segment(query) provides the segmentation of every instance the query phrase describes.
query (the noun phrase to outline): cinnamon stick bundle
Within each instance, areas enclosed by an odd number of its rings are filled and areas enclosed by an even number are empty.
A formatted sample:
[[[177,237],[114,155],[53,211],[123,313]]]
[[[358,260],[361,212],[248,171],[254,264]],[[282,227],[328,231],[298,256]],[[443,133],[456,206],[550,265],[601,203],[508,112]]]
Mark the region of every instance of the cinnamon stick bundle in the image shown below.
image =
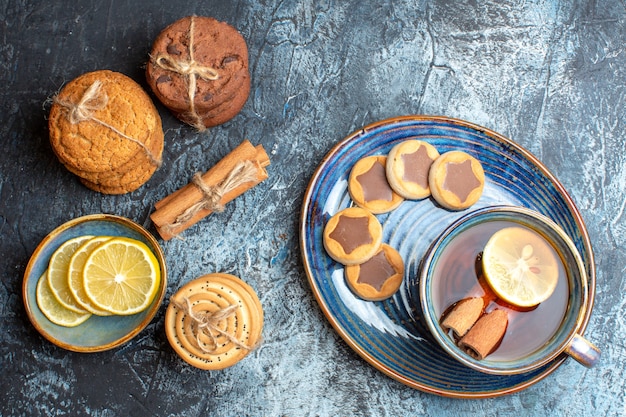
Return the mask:
[[[197,173],[190,183],[156,203],[151,218],[160,236],[165,240],[171,239],[213,212],[223,210],[224,205],[268,178],[266,168],[270,163],[269,157],[261,145],[255,147],[248,140],[244,141],[204,174]]]

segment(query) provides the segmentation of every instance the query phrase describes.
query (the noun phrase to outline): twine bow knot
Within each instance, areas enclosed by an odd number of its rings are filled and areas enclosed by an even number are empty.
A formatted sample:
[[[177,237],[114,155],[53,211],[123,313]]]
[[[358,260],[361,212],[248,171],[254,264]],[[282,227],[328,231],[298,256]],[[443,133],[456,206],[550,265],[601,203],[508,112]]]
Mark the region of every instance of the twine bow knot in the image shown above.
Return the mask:
[[[182,213],[176,217],[175,222],[167,226],[170,231],[185,224],[190,220],[201,210],[209,210],[215,212],[220,212],[224,210],[224,205],[220,202],[224,196],[238,187],[248,182],[257,181],[257,167],[252,161],[246,160],[238,163],[220,183],[212,187],[205,184],[202,179],[202,175],[198,172],[192,177],[192,183],[199,189],[202,194],[202,199],[188,208]]]
[[[219,323],[224,320],[234,315],[239,307],[238,305],[230,305],[222,309],[212,312],[208,312],[194,313],[191,301],[185,296],[182,303],[172,299],[171,301],[175,307],[182,310],[192,321],[191,325],[197,346],[205,353],[214,353],[218,347],[217,335],[223,336],[230,342],[243,349],[250,350],[254,348],[243,343],[230,333],[219,328]],[[201,339],[203,335],[210,339],[212,347],[207,348],[205,343],[202,343]]]
[[[159,54],[154,60],[155,65],[165,70],[174,72],[185,76],[187,83],[187,92],[189,100],[189,115],[194,121],[190,124],[200,131],[204,131],[207,127],[202,123],[202,119],[195,109],[195,100],[197,81],[197,76],[206,81],[214,81],[219,79],[219,74],[215,68],[202,65],[196,62],[194,56],[194,31],[195,25],[194,16],[191,16],[189,30],[189,44],[188,49],[189,57],[187,61],[180,59],[176,59],[167,54]]]
[[[53,101],[68,111],[68,119],[71,124],[76,124],[87,121],[92,121],[112,131],[121,137],[130,141],[141,147],[152,164],[159,168],[163,162],[158,158],[157,159],[144,143],[134,138],[127,135],[113,126],[95,117],[94,113],[105,108],[108,103],[108,95],[102,91],[102,82],[96,79],[85,91],[82,97],[75,103],[67,100],[63,100],[56,96],[54,97]]]

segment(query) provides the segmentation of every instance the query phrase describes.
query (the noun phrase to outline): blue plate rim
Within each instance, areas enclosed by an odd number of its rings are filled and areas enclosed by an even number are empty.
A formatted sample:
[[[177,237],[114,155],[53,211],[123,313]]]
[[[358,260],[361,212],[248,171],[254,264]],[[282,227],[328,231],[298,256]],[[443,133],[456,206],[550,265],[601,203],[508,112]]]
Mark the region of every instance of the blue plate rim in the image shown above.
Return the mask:
[[[302,260],[309,285],[319,306],[333,328],[354,351],[371,365],[388,376],[406,385],[424,392],[448,397],[463,398],[488,398],[511,394],[527,388],[542,380],[555,371],[568,357],[563,354],[527,380],[509,387],[478,392],[462,392],[437,388],[406,377],[384,365],[364,347],[351,338],[340,324],[318,288],[308,259],[307,246],[307,216],[311,209],[312,197],[315,186],[323,175],[327,164],[337,152],[356,138],[374,130],[382,130],[413,123],[441,123],[454,125],[486,135],[507,148],[512,148],[543,174],[552,184],[564,200],[580,233],[588,260],[587,265],[589,298],[587,311],[580,325],[580,334],[584,334],[592,312],[595,298],[595,262],[591,243],[582,216],[564,187],[539,159],[526,149],[504,136],[488,128],[463,120],[446,116],[416,115],[408,115],[384,119],[367,125],[353,132],[334,145],[321,161],[311,178],[304,195],[300,216],[299,239]]]

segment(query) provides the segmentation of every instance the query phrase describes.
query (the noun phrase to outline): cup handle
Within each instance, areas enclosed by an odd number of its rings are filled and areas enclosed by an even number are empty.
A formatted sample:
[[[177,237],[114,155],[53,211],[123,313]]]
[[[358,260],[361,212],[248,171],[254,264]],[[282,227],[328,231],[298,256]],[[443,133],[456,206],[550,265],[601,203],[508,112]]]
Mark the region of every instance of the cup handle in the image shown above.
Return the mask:
[[[581,364],[589,368],[593,367],[599,361],[601,354],[600,350],[594,345],[580,335],[576,334],[565,350],[566,353]]]

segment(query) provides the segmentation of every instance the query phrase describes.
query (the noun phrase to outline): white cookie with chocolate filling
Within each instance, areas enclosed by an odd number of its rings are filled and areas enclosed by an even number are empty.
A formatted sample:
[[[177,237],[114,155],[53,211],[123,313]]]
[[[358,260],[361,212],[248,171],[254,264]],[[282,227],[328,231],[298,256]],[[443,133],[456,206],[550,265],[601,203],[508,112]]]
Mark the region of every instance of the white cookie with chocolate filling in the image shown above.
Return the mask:
[[[451,151],[443,154],[435,160],[430,169],[429,176],[429,184],[433,198],[443,207],[452,210],[460,210],[468,208],[477,202],[482,194],[485,181],[485,177],[483,168],[479,161],[467,153],[460,151]]]
[[[382,244],[381,247],[373,257],[361,264],[345,266],[344,273],[347,284],[356,295],[363,299],[371,301],[380,301],[391,297],[399,288],[403,280],[404,272],[404,263],[400,254],[392,247],[386,244]]]
[[[393,147],[387,157],[386,166],[386,177],[392,189],[402,197],[413,200],[423,199],[431,195],[429,184],[429,173],[431,165],[440,155],[436,148],[427,142],[412,139],[401,142]]]
[[[352,169],[349,177],[348,188],[349,193],[353,201],[359,206],[376,214],[386,213],[396,208],[404,201],[403,197],[398,194],[392,189],[387,180],[386,171],[386,156],[382,155],[364,157],[356,162]]]
[[[359,207],[350,207],[339,212],[330,218],[324,230],[323,239],[324,247],[331,258],[344,265],[358,264],[364,262],[373,256],[381,246],[382,242],[382,226],[376,217],[368,211]]]

